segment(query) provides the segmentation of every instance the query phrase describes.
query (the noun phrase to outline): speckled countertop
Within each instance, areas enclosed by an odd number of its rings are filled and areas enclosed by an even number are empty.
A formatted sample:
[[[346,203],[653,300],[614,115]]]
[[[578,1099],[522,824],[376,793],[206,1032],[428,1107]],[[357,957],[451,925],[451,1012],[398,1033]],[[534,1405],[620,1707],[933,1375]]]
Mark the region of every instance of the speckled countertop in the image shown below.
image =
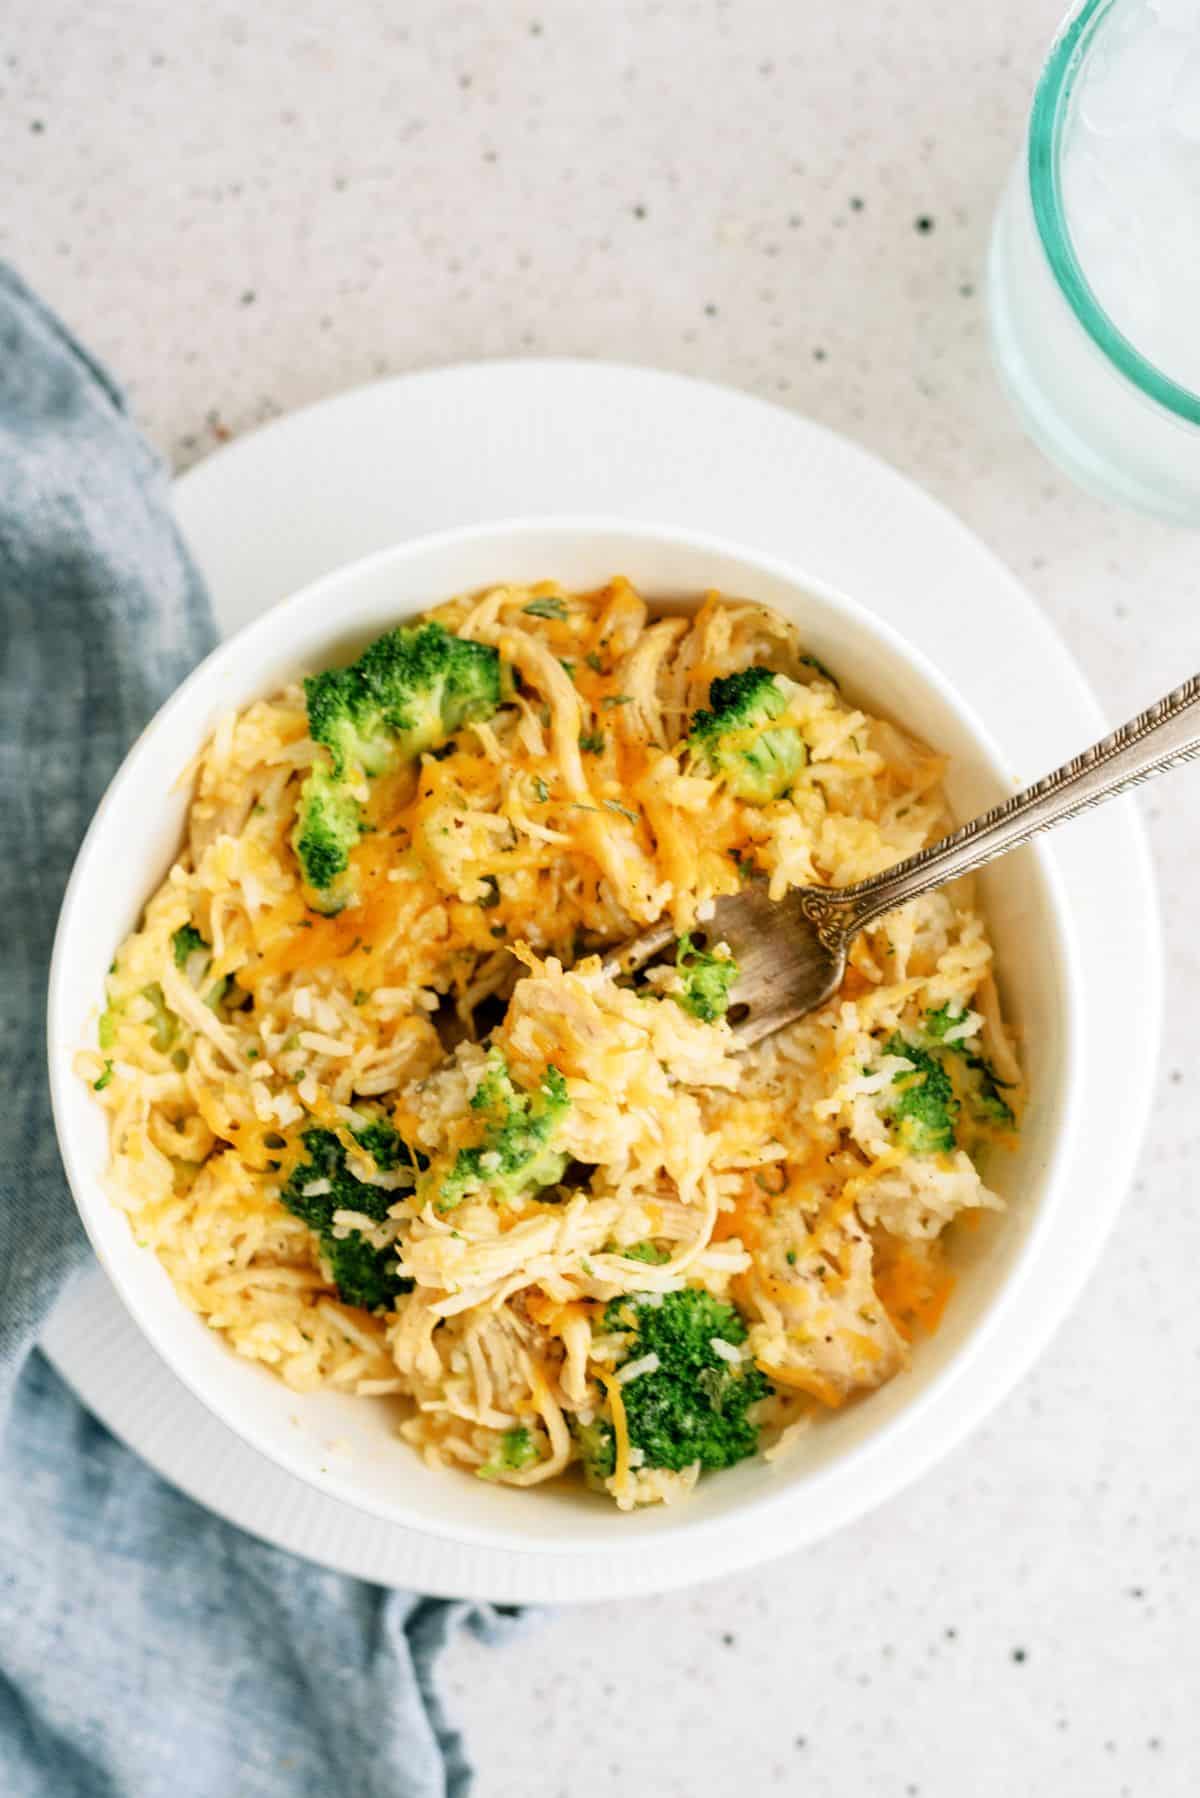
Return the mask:
[[[987,226],[1060,0],[964,7],[960,0],[744,1],[528,0],[528,5],[431,0],[166,8],[152,0],[9,0],[0,64],[1,246],[123,377],[152,436],[180,467],[266,417],[379,374],[483,355],[557,352],[643,361],[726,381],[793,406],[860,440],[932,489],[1008,560],[1052,614],[1117,722],[1200,664],[1199,538],[1110,510],[1074,490],[1024,441],[990,373],[981,296]],[[1173,973],[1156,1112],[1134,1192],[1088,1293],[1036,1371],[982,1430],[916,1487],[824,1546],[688,1595],[558,1614],[501,1655],[460,1641],[446,1667],[487,1797],[788,1791],[820,1798],[1139,1798],[1200,1790],[1200,1310],[1197,1306],[1200,978],[1191,913],[1200,848],[1199,777],[1187,771],[1152,789],[1147,803],[1163,886]]]

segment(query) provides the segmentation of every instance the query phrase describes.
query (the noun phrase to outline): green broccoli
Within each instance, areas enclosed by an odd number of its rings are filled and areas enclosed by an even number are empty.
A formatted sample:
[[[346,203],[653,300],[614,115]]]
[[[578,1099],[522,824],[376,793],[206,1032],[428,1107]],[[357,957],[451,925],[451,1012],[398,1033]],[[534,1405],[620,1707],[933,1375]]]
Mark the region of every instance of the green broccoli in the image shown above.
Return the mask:
[[[962,1005],[956,1006],[948,1002],[942,1006],[924,1013],[921,1022],[921,1028],[924,1035],[934,1042],[943,1043],[947,1033],[955,1024],[960,1022],[965,1014]]]
[[[140,995],[150,1006],[152,1015],[149,1020],[152,1044],[160,1053],[167,1054],[174,1048],[180,1031],[180,1018],[167,1004],[162,985],[156,981],[140,989]],[[203,951],[205,958],[200,976],[202,980],[211,959],[209,944],[191,924],[180,927],[172,936],[173,958],[177,967],[184,970],[193,955]],[[116,1028],[124,1003],[110,1003],[100,1021],[99,1037],[102,1047],[111,1047],[115,1039]],[[230,980],[228,976],[214,984],[205,1001],[215,1010],[227,989]]]
[[[956,1146],[956,1123],[960,1108],[949,1076],[936,1056],[894,1033],[884,1046],[885,1055],[905,1058],[913,1064],[911,1069],[897,1073],[883,1100],[883,1114],[891,1120],[902,1146],[918,1155],[953,1151]]]
[[[203,955],[204,959],[193,970],[197,987],[204,980],[212,961],[211,946],[191,923],[187,923],[173,933],[171,941],[175,967],[185,972],[195,957]],[[166,1006],[161,986],[156,983],[142,990],[156,1010],[157,1047],[168,1048],[177,1031],[179,1019]],[[228,992],[232,976],[225,975],[204,995],[206,1004],[215,1011]]]
[[[700,1288],[688,1288],[663,1294],[639,1294],[612,1300],[605,1309],[604,1326],[608,1332],[627,1332],[627,1349],[621,1365],[654,1354],[659,1366],[623,1382],[621,1392],[631,1446],[642,1451],[642,1466],[680,1471],[698,1462],[703,1470],[724,1469],[757,1452],[758,1429],[748,1416],[751,1407],[773,1390],[764,1375],[751,1362],[729,1360],[714,1347],[715,1341],[737,1348],[746,1340],[746,1327],[738,1311]],[[602,1484],[614,1468],[612,1423],[602,1416],[590,1425],[575,1428],[589,1482]]]
[[[602,1416],[595,1417],[586,1425],[573,1415],[569,1424],[579,1448],[581,1462],[586,1482],[593,1490],[605,1490],[605,1483],[615,1471],[615,1439],[611,1423]]]
[[[720,956],[695,948],[690,935],[685,934],[679,939],[676,955],[676,968],[682,977],[683,989],[671,995],[686,1012],[704,1022],[714,1022],[728,1010],[730,989],[738,977],[738,965],[730,955]]]
[[[325,768],[315,766],[302,785],[296,827],[291,838],[308,885],[321,896],[321,910],[336,911],[351,901],[353,891],[341,879],[348,867],[350,852],[361,836],[362,810],[356,798]]]
[[[418,1154],[415,1159],[392,1125],[382,1118],[373,1120],[355,1133],[355,1139],[361,1148],[372,1157],[381,1172],[391,1172],[401,1165],[420,1165],[425,1159]]]
[[[342,776],[354,765],[370,775],[381,774],[439,744],[467,722],[489,716],[503,702],[504,686],[499,655],[493,647],[452,636],[437,622],[392,629],[369,646],[355,664],[307,678],[305,684],[311,738],[329,749],[335,775]]]
[[[790,724],[769,728],[786,710],[790,696],[798,690],[796,684],[764,667],[756,666],[712,681],[709,693],[710,710],[700,711],[693,717],[689,745],[694,755],[711,775],[724,777],[734,795],[754,803],[766,803],[787,793],[807,759],[807,747],[799,728]]]
[[[516,1426],[505,1431],[489,1457],[477,1470],[477,1477],[487,1480],[499,1479],[504,1473],[519,1471],[533,1463],[538,1457],[538,1451],[530,1430],[524,1426]]]
[[[1003,1083],[999,1081],[987,1059],[980,1055],[964,1052],[964,1064],[974,1078],[968,1090],[968,1104],[977,1120],[1005,1129],[1016,1128],[1016,1115],[1000,1090]]]
[[[201,950],[207,950],[209,945],[199,931],[191,923],[187,923],[174,932],[172,938],[173,955],[176,968],[181,970],[185,968],[191,955]]]
[[[300,1138],[309,1160],[294,1168],[280,1195],[284,1205],[318,1235],[323,1258],[343,1302],[373,1311],[391,1308],[397,1296],[411,1289],[412,1282],[396,1273],[394,1248],[376,1249],[357,1229],[339,1236],[334,1233],[333,1215],[340,1210],[354,1211],[382,1223],[396,1194],[357,1179],[346,1168],[346,1151],[334,1132],[310,1127]],[[406,1146],[385,1121],[377,1120],[354,1135],[383,1172],[412,1159]],[[308,1190],[316,1185],[323,1189],[317,1193]]]
[[[1015,1127],[1015,1113],[1003,1096],[1002,1089],[1006,1083],[999,1080],[989,1060],[973,1044],[976,1038],[960,1038],[950,1043],[945,1042],[946,1033],[965,1015],[962,1006],[953,1007],[948,1003],[925,1014],[922,1020],[922,1028],[926,1036],[942,1046],[942,1053],[957,1056],[964,1073],[963,1085],[968,1106],[977,1121],[1009,1129]]]
[[[494,1048],[488,1054],[486,1071],[471,1100],[472,1110],[481,1116],[481,1142],[459,1149],[449,1174],[442,1180],[436,1202],[438,1211],[450,1210],[471,1193],[485,1188],[505,1200],[529,1189],[554,1185],[561,1179],[570,1157],[551,1146],[553,1135],[570,1105],[565,1080],[557,1068],[548,1067],[535,1094],[524,1093],[514,1084],[502,1052]]]
[[[491,716],[507,695],[507,677],[495,648],[455,637],[435,622],[392,629],[372,643],[355,663],[305,679],[309,729],[313,742],[328,751],[329,765],[315,767],[303,783],[293,843],[309,887],[322,896],[324,909],[339,909],[354,899],[353,889],[344,879],[351,850],[363,831],[362,809],[352,789],[364,775],[375,778],[438,746],[466,722]]]
[[[395,1273],[394,1253],[375,1249],[359,1232],[350,1231],[343,1238],[325,1234],[321,1239],[322,1254],[342,1302],[373,1312],[391,1310],[398,1296],[411,1288],[411,1282]]]
[[[162,987],[157,981],[142,989],[142,995],[153,1009],[152,1029],[154,1047],[166,1054],[173,1046],[178,1035],[179,1021],[177,1016],[166,1004]]]
[[[623,1248],[618,1248],[613,1251],[628,1259],[651,1265],[662,1265],[671,1259],[670,1250],[658,1246],[649,1239]]]

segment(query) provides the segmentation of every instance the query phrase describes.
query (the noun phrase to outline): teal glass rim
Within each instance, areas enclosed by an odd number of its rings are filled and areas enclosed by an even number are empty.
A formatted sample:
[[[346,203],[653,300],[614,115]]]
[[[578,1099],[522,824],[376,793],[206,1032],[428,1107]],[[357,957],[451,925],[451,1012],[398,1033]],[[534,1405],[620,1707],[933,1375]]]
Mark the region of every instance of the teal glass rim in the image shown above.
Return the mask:
[[[1108,360],[1149,398],[1182,419],[1200,426],[1200,396],[1174,381],[1144,357],[1110,319],[1089,284],[1078,261],[1067,226],[1060,187],[1062,139],[1075,80],[1103,22],[1117,0],[1087,0],[1058,36],[1035,92],[1029,130],[1028,169],[1032,206],[1042,245],[1059,286],[1080,323]]]

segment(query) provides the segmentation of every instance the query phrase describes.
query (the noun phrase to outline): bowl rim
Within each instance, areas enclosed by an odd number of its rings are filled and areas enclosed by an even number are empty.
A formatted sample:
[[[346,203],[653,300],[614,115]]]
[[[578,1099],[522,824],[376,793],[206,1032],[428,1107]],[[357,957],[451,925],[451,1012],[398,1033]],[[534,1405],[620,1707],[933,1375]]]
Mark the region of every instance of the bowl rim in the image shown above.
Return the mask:
[[[69,1034],[70,1002],[64,968],[86,894],[91,863],[102,847],[108,813],[160,731],[197,688],[213,685],[252,648],[260,661],[285,632],[287,619],[383,568],[494,538],[505,543],[527,536],[608,537],[725,557],[817,599],[870,635],[932,688],[957,719],[991,774],[1005,780],[1006,759],[992,735],[924,652],[907,642],[888,620],[820,577],[808,575],[792,562],[716,534],[598,514],[526,514],[416,535],[344,563],[283,597],[214,647],[164,700],[126,752],[106,788],[80,845],[63,896],[52,949],[47,998],[47,1054],[52,1111],[67,1182],[93,1251],[135,1326],[192,1396],[250,1447],[316,1491],[405,1529],[521,1556],[610,1555],[620,1546],[618,1538],[534,1540],[498,1525],[443,1521],[439,1513],[398,1500],[385,1502],[359,1490],[352,1476],[312,1466],[312,1457],[261,1441],[246,1421],[206,1388],[173,1334],[145,1320],[130,1284],[109,1257],[96,1222],[112,1201],[99,1181],[80,1165],[66,1121],[68,1096],[78,1078],[71,1064],[79,1042]],[[946,1419],[935,1443],[904,1460],[902,1440],[964,1377],[995,1336],[1028,1276],[1062,1200],[1063,1174],[1079,1125],[1081,1081],[1071,1074],[1082,1054],[1079,966],[1060,872],[1043,839],[1028,844],[1056,939],[1054,951],[1062,982],[1065,1067],[1058,1124],[1047,1164],[1039,1171],[1036,1210],[1003,1281],[967,1338],[909,1402],[823,1466],[775,1489],[749,1495],[730,1510],[706,1518],[673,1511],[668,1533],[674,1540],[722,1534],[754,1516],[793,1507],[833,1484],[845,1483],[848,1491],[834,1528],[842,1527],[923,1472],[982,1421],[997,1399],[984,1394]],[[643,1552],[650,1544],[632,1517],[623,1520],[628,1545]],[[895,1459],[892,1469],[857,1483],[854,1476],[888,1453]],[[1018,1356],[1000,1393],[1021,1375],[1026,1361]]]

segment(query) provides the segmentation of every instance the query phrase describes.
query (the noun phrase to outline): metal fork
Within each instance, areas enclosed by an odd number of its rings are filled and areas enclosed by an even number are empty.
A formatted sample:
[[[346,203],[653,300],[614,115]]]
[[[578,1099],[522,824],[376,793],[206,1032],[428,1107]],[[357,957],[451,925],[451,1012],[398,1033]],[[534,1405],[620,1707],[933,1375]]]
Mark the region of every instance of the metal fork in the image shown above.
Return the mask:
[[[706,941],[727,943],[740,969],[730,994],[730,1022],[743,1045],[752,1044],[821,1005],[837,990],[845,975],[848,949],[857,932],[899,906],[972,871],[1093,806],[1177,764],[1200,755],[1200,678],[1198,674],[1122,727],[1035,784],[878,876],[843,888],[797,888],[773,902],[761,880],[715,902],[714,913],[702,926]],[[677,931],[669,924],[656,925],[607,955],[605,972],[624,977],[651,963],[676,941]]]

